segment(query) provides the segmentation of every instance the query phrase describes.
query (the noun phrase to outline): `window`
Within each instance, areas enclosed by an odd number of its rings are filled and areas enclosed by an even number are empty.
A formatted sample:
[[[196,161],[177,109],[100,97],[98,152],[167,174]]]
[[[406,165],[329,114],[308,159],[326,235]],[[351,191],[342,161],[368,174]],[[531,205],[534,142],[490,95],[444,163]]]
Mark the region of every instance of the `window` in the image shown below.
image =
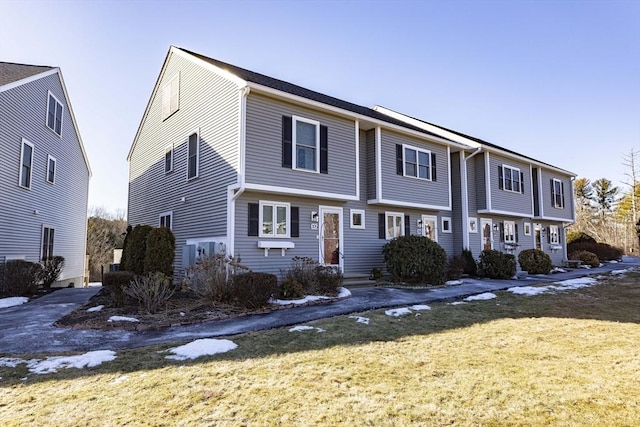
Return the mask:
[[[187,178],[190,179],[194,178],[198,176],[199,168],[199,138],[198,131],[190,135],[188,139],[188,171]]]
[[[558,245],[560,241],[559,238],[559,227],[556,225],[553,225],[549,226],[549,243]]]
[[[351,219],[350,228],[359,229],[364,229],[365,227],[365,211],[363,210],[355,209],[351,209],[350,211],[350,215]]]
[[[53,257],[54,243],[54,239],[55,229],[47,227],[43,227],[42,244],[41,259],[48,259]]]
[[[46,176],[47,182],[51,183],[55,183],[56,165],[56,159],[48,154],[47,167],[47,174]]]
[[[524,194],[524,188],[523,175],[518,168],[510,167],[512,166],[503,165],[499,167],[499,188],[503,190],[508,191]]]
[[[503,226],[504,230],[503,233],[503,237],[504,243],[508,243],[515,244],[516,242],[515,233],[516,235],[515,228],[515,223],[512,221],[504,221]]]
[[[473,217],[469,217],[468,220],[468,224],[469,232],[472,233],[478,233],[478,227],[477,218]]]
[[[293,135],[292,135],[294,147],[293,152],[293,161],[294,169],[310,171],[315,172],[319,172],[318,168],[320,161],[320,127],[319,122],[299,117],[293,116]]]
[[[173,146],[171,145],[166,147],[165,154],[165,173],[170,173],[173,169]]]
[[[276,202],[264,202],[260,201],[259,222],[260,226],[259,233],[259,237],[275,237],[290,238],[290,230],[289,226],[290,222],[290,206],[288,203]]]
[[[172,229],[172,224],[173,226],[172,219],[172,212],[164,212],[166,213],[161,213],[159,216],[159,226],[161,227],[165,227],[169,229]]]
[[[564,187],[562,181],[555,179],[551,179],[552,202],[552,206],[556,208],[563,209],[564,207]]]
[[[22,138],[21,157],[20,163],[19,182],[19,186],[29,189],[31,185],[32,167],[33,155],[34,147],[31,143],[23,139]]]
[[[438,240],[437,223],[437,216],[429,215],[422,215],[421,220],[422,236],[426,237],[435,242],[439,241]]]
[[[404,235],[403,231],[405,226],[404,223],[404,215],[401,213],[387,212],[385,213],[386,233],[386,239],[390,240]]]
[[[169,82],[164,85],[162,95],[162,110],[163,120],[169,117],[179,109],[179,74],[177,74],[169,80]]]
[[[63,106],[50,91],[48,95],[47,116],[47,126],[55,133],[59,136],[61,135],[62,124],[63,118]]]
[[[431,166],[432,154],[428,151],[414,147],[403,145],[404,161],[404,176],[409,176],[427,180],[431,180],[432,178]]]
[[[442,217],[441,222],[442,220],[442,226],[441,224],[442,232],[445,233],[450,233],[452,232],[451,227],[451,218],[447,217]]]
[[[530,236],[531,234],[531,223],[525,222],[524,225],[524,233],[526,236]]]

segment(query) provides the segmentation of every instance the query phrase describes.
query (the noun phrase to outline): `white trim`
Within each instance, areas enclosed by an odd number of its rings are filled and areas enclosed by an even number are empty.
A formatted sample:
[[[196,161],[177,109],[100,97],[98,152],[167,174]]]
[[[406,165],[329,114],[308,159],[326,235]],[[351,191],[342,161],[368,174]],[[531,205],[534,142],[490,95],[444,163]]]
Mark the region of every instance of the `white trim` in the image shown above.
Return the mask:
[[[492,201],[491,192],[491,178],[489,153],[485,151],[485,181],[486,203],[486,209],[491,212],[491,204],[492,206],[491,199]]]
[[[404,236],[405,234],[405,229],[404,218],[405,214],[403,212],[399,212],[385,211],[385,240],[391,240],[397,237]],[[401,219],[400,232],[399,236],[389,236],[388,219],[390,217],[398,217],[398,215]],[[395,230],[395,218],[393,225]]]
[[[532,218],[539,220],[555,221],[562,222],[570,224],[573,224],[575,221],[572,219],[554,217],[544,216],[537,216]]]
[[[56,179],[55,179],[57,171],[57,162],[56,158],[50,155],[47,155],[47,159],[46,178],[46,182],[50,183],[51,185],[55,184]],[[53,181],[49,180],[50,169],[50,165],[52,159],[54,164],[53,177]]]
[[[539,211],[539,215],[544,218],[544,205],[543,194],[542,173],[542,169],[538,167],[538,191]]]
[[[421,223],[422,223],[420,232],[421,236],[429,237],[427,236],[426,235],[425,228],[426,222],[432,222],[434,226],[433,235],[434,233],[434,239],[431,239],[435,242],[438,242],[438,220],[436,215],[421,215]]]
[[[170,226],[166,228],[169,228],[171,231],[173,228],[174,223],[173,216],[173,211],[166,211],[168,212],[163,212],[158,215],[158,226],[161,227],[162,227],[162,222],[161,222],[163,217],[170,217]]]
[[[264,257],[268,257],[270,249],[281,249],[281,256],[285,256],[286,250],[295,248],[295,243],[288,241],[257,241],[257,247],[263,249],[264,249]]]
[[[20,151],[19,175],[18,186],[22,188],[30,190],[31,188],[33,172],[34,155],[35,151],[34,145],[30,142],[23,138],[22,139]],[[31,147],[31,158],[29,172],[29,181],[28,179],[29,186],[22,186],[22,169],[24,161],[24,145],[27,145]]]
[[[517,243],[515,230],[516,222],[514,221],[507,220],[503,221],[503,232],[502,239],[505,244],[509,244],[512,245],[516,243]],[[507,240],[508,225],[512,227],[511,228],[513,239]]]
[[[494,210],[483,209],[476,211],[480,214],[492,214],[506,216],[513,216],[521,218],[534,218],[533,213],[527,213],[517,212],[498,210]]]
[[[447,146],[447,156],[446,163],[447,161],[448,179],[448,205],[452,207],[452,182],[451,165],[450,148],[451,147]]]
[[[62,133],[64,122],[64,113],[65,107],[61,101],[48,89],[47,99],[47,103],[45,115],[45,126],[51,131],[58,137],[60,138],[62,137]],[[57,104],[54,108],[53,128],[49,127],[48,120],[50,101],[53,96],[54,101],[61,106],[60,129],[60,133],[55,132],[55,127],[57,115]]]
[[[560,228],[558,225],[548,225],[548,229],[547,232],[549,235],[549,245],[559,245],[560,243],[560,234],[559,236],[560,230],[559,232]],[[555,234],[556,238],[554,242],[552,228],[555,228]],[[555,249],[559,249],[561,247],[559,247]]]
[[[187,136],[187,151],[186,174],[186,180],[189,181],[193,180],[199,177],[199,173],[200,147],[201,143],[200,134],[200,129],[199,126],[196,130],[189,132]],[[195,175],[189,178],[189,140],[191,135],[197,134],[196,157],[196,168]]]
[[[415,203],[400,201],[384,199],[371,199],[366,202],[369,204],[375,204],[395,206],[406,207],[411,207],[420,209],[433,210],[451,211],[451,206],[445,206]]]
[[[53,68],[53,69],[46,71],[18,80],[8,83],[4,85],[0,85],[0,93],[4,92],[19,86],[32,82],[51,75],[58,73],[59,68]]]
[[[425,181],[432,181],[432,177],[433,175],[432,170],[433,166],[431,160],[432,151],[411,145],[403,143],[402,146],[402,153],[403,175],[405,177],[416,178]],[[406,161],[405,150],[410,150],[415,151],[416,155],[416,175],[407,175],[406,171],[406,167],[407,159]],[[429,172],[428,177],[424,178],[420,177],[419,169],[420,165],[419,158],[419,153],[421,152],[427,155]]]
[[[529,222],[524,222],[523,225],[523,234],[526,236],[531,236],[532,234],[532,224]]]
[[[278,239],[287,238],[291,238],[291,207],[290,203],[264,200],[259,200],[259,207],[258,238],[274,238]],[[264,228],[263,207],[268,206],[272,208],[272,233],[266,235],[263,231]],[[277,226],[277,207],[285,207],[285,222],[286,234],[276,234]]]
[[[339,216],[339,226],[338,259],[338,268],[343,271],[344,271],[344,231],[344,227],[343,208],[339,207],[320,205],[319,208],[319,215],[321,224],[324,224],[323,217],[325,213],[337,213]],[[321,225],[320,227],[318,238],[319,261],[320,264],[333,266],[336,264],[324,264],[324,243],[323,228]]]
[[[477,217],[468,217],[469,234],[470,233],[477,234],[479,229],[478,221]],[[475,223],[475,228],[474,230],[471,226],[471,223]]]
[[[54,250],[55,252],[55,246],[56,228],[46,224],[42,224],[41,229],[41,237],[39,253],[40,253],[40,260],[44,260],[43,247],[45,242],[44,241],[45,234],[44,231],[47,228],[54,231],[54,243],[53,241]],[[53,257],[53,250],[52,253],[48,255]]]
[[[451,217],[441,217],[441,231],[442,233],[451,234],[452,232],[452,222]],[[448,222],[448,230],[445,229],[445,222]]]
[[[166,83],[162,87],[161,98],[162,120],[163,121],[167,119],[177,112],[180,108],[180,71],[177,71],[173,76],[166,80]],[[175,110],[171,111],[171,101],[172,95],[171,90],[173,81],[177,79],[178,80],[177,91],[176,98],[177,96],[177,104]],[[165,102],[168,102],[168,111],[169,112],[165,113]],[[165,96],[167,96],[167,88],[168,90],[168,95],[169,99],[165,101]]]
[[[479,230],[480,236],[480,251],[484,251],[484,224],[489,224],[490,234],[490,248],[494,250],[494,243],[493,220],[490,218],[480,218],[480,226]]]
[[[165,174],[168,174],[174,171],[174,150],[173,143],[169,145],[168,144],[165,148],[164,161],[164,168]],[[166,168],[166,156],[169,152],[171,153],[170,162],[170,167],[168,171]]]
[[[224,69],[218,67],[206,61],[192,55],[175,46],[171,46],[168,53],[173,53],[184,58],[193,62],[210,71],[214,72],[222,77],[227,79],[239,86],[245,86],[247,82],[244,80]]]
[[[363,209],[350,209],[350,228],[355,229],[365,229],[365,210]],[[361,224],[359,225],[354,225],[354,221],[353,220],[354,214],[360,214],[361,216]]]
[[[315,120],[293,115],[292,118],[292,170],[296,170],[305,172],[320,173],[320,122]],[[297,128],[296,123],[298,122],[306,123],[315,126],[315,149],[314,158],[315,167],[313,170],[304,168],[297,168]]]
[[[519,168],[511,166],[507,164],[501,163],[502,173],[502,190],[518,194],[522,194],[522,191],[521,191],[523,184],[521,181],[521,171]],[[510,180],[512,189],[507,189],[506,184],[505,172],[505,168],[509,168],[511,172],[510,173],[511,178]],[[518,187],[517,191],[513,190],[513,186],[514,182],[513,177],[513,171],[517,171],[518,177]]]
[[[246,170],[245,172],[246,158],[246,125],[247,103],[247,99],[250,92],[250,88],[246,86],[239,89],[240,103],[239,125],[239,129],[238,160],[238,169],[237,182],[244,186]]]
[[[381,147],[381,129],[378,125],[375,130],[375,147],[376,151],[375,155],[376,165],[376,198],[382,201],[382,184]]]
[[[563,184],[562,180],[555,178],[551,178],[552,180],[552,185],[551,192],[553,196],[553,202],[552,207],[556,209],[564,209],[565,207],[564,199]],[[556,181],[560,186],[560,193],[556,193],[555,188]],[[556,204],[556,195],[559,194],[561,203],[560,205]]]
[[[356,189],[356,197],[359,201],[360,197],[360,152],[359,121],[355,119],[355,156],[356,162],[355,167]]]
[[[355,195],[350,195],[317,191],[275,186],[249,183],[245,183],[244,188],[247,190],[277,194],[282,194],[306,197],[310,197],[333,200],[352,201],[359,200]]]

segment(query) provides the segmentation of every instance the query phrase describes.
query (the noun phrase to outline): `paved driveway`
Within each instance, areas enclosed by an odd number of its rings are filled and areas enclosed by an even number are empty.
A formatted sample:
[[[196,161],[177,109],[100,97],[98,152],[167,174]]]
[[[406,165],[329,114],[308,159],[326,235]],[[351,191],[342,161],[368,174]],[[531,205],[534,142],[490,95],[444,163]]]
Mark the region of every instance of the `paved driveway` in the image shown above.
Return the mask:
[[[329,317],[380,308],[427,303],[465,297],[469,295],[501,290],[516,286],[524,286],[537,283],[552,282],[608,272],[633,267],[640,267],[640,257],[624,257],[623,262],[589,270],[577,270],[545,276],[534,276],[535,280],[524,278],[516,280],[487,280],[465,279],[462,285],[431,289],[359,288],[353,289],[351,297],[330,304],[279,310],[270,313],[164,329],[143,331],[123,331],[79,330],[53,327],[53,323],[89,300],[101,288],[63,289],[23,305],[0,310],[0,352],[9,354],[95,350],[132,348],[209,337],[223,336],[292,325]]]

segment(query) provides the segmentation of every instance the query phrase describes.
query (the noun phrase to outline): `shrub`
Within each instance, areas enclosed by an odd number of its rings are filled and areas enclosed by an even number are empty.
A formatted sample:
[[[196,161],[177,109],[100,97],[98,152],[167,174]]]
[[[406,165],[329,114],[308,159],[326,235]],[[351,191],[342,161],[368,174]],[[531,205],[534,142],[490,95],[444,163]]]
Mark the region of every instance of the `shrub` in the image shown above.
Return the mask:
[[[57,280],[65,264],[65,259],[61,256],[54,256],[49,258],[45,259],[41,262],[41,266],[40,279],[42,280],[44,289],[50,289],[51,285]]]
[[[468,249],[463,249],[462,253],[462,257],[465,262],[463,273],[472,276],[477,276],[477,264],[473,256],[472,252]]]
[[[281,271],[284,280],[289,278],[298,283],[302,288],[302,297],[306,291],[306,293],[312,292],[315,288],[317,262],[311,258],[296,256],[292,258],[291,265],[288,269]],[[298,298],[292,296],[289,298]]]
[[[461,255],[455,255],[457,256],[452,256],[448,258],[447,265],[447,280],[456,280],[460,278],[464,272],[466,261]]]
[[[128,246],[129,240],[132,230],[132,226],[128,224],[126,231],[126,232],[123,243],[119,269],[122,271],[123,270],[127,271],[126,270],[127,261],[128,255]]]
[[[339,293],[339,289],[343,283],[343,275],[339,270],[330,266],[317,266],[315,269],[315,288],[313,293],[318,295],[335,296]]]
[[[146,276],[138,276],[126,286],[124,288],[124,292],[138,302],[149,313],[156,313],[161,306],[166,304],[175,291],[175,287],[172,285],[169,277],[159,272],[153,272]]]
[[[571,231],[567,233],[566,242],[568,245],[572,243],[596,243],[596,240],[591,236],[586,233],[577,231]]]
[[[530,274],[548,274],[551,270],[553,266],[551,259],[548,254],[540,250],[534,249],[528,249],[520,252],[518,256],[518,261],[522,269],[526,271]]]
[[[304,297],[305,291],[303,284],[291,276],[286,276],[281,282],[278,287],[278,294],[279,298],[286,299],[296,299]]]
[[[146,243],[148,234],[154,228],[148,225],[136,225],[127,236],[128,239],[126,247],[123,251],[125,254],[125,264],[123,269],[126,271],[130,271],[138,275],[142,275],[144,272],[144,265],[146,254]]]
[[[383,252],[387,270],[394,281],[405,281],[418,282],[435,285],[440,285],[445,282],[446,272],[446,264],[447,256],[445,250],[432,240],[422,236],[401,236],[384,245]]]
[[[579,260],[583,262],[583,264],[588,265],[592,267],[597,267],[600,265],[600,261],[597,255],[591,252],[583,250],[578,250],[580,251],[571,252],[568,257],[569,259],[574,260]]]
[[[21,260],[10,260],[3,264],[0,264],[0,294],[8,296],[30,296],[37,292],[38,287],[38,283],[41,273],[41,268],[40,264]]]
[[[507,254],[494,250],[485,250],[481,252],[478,268],[479,273],[482,277],[486,277],[494,279],[510,279],[516,274],[516,263],[515,256],[511,254]]]
[[[135,277],[134,273],[127,271],[117,271],[111,272],[104,273],[103,282],[103,286],[110,291],[113,302],[115,306],[120,307],[126,305],[128,302],[128,298],[125,292],[126,287],[133,281]]]
[[[624,252],[622,249],[603,243],[579,242],[577,243],[572,243],[567,246],[568,253],[580,251],[586,251],[594,253],[601,261],[620,260]]]
[[[201,256],[192,267],[187,268],[187,273],[189,277],[187,284],[188,288],[211,303],[222,302],[227,302],[233,300],[233,282],[234,276],[248,270],[248,268],[232,257],[228,257],[223,253],[218,254]]]
[[[173,263],[175,255],[175,237],[169,228],[163,227],[154,228],[148,232],[146,243],[146,248],[144,262],[144,271],[146,275],[154,272],[160,272],[169,277],[173,276]]]
[[[233,283],[232,299],[230,302],[234,305],[251,309],[262,307],[268,305],[270,299],[277,290],[277,276],[272,274],[255,272],[248,272],[234,276]]]

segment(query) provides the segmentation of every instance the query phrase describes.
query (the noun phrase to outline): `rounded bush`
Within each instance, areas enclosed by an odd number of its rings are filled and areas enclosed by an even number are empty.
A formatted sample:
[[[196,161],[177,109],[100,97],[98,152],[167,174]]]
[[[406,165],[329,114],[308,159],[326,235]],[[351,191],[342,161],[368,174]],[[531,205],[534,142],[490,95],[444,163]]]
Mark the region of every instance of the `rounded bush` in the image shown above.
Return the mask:
[[[41,275],[41,265],[23,260],[10,260],[0,265],[0,296],[7,296],[11,297],[18,296],[24,296],[28,297],[36,293],[38,289],[38,281]]]
[[[577,231],[571,231],[567,233],[566,242],[567,244],[576,243],[596,243],[596,239],[586,233]]]
[[[507,254],[494,250],[485,250],[481,252],[478,268],[480,276],[495,279],[510,279],[516,274],[516,263],[515,256],[511,254]]]
[[[115,306],[120,307],[128,304],[128,298],[125,290],[135,278],[135,276],[132,272],[126,271],[116,271],[114,272],[110,272],[104,273],[102,284],[103,284],[103,289],[108,289],[110,292],[112,301]]]
[[[417,282],[425,284],[438,285],[442,285],[446,279],[447,255],[444,249],[439,245],[427,237],[417,236],[401,236],[384,245],[383,252],[387,270],[393,280],[398,281]]]
[[[620,260],[624,252],[621,248],[618,248],[605,243],[579,242],[575,242],[567,245],[567,251],[570,253],[580,251],[587,251],[595,254],[598,258],[601,261]]]
[[[548,254],[540,250],[534,249],[528,249],[520,252],[518,256],[518,261],[522,269],[526,271],[530,274],[548,274],[551,270],[553,266],[551,259]]]
[[[583,262],[583,263],[592,267],[597,267],[600,265],[600,261],[597,255],[591,252],[583,250],[579,250],[569,254],[568,258],[572,260],[579,260]]]
[[[268,305],[270,299],[277,290],[277,276],[272,274],[257,272],[247,272],[235,276],[233,280],[233,288],[230,302],[234,305],[251,309],[263,307]]]
[[[134,272],[137,275],[142,275],[144,272],[144,263],[146,255],[146,243],[148,234],[154,228],[148,225],[136,225],[126,237],[127,242],[125,248],[123,249],[125,264],[122,270]]]
[[[472,252],[468,249],[463,249],[462,253],[462,257],[465,261],[463,273],[472,276],[477,276],[477,265],[476,261],[473,256]]]
[[[147,274],[158,272],[170,277],[173,275],[173,263],[175,255],[175,237],[169,228],[163,227],[159,227],[149,231],[146,241],[146,251],[144,261],[144,273]]]

